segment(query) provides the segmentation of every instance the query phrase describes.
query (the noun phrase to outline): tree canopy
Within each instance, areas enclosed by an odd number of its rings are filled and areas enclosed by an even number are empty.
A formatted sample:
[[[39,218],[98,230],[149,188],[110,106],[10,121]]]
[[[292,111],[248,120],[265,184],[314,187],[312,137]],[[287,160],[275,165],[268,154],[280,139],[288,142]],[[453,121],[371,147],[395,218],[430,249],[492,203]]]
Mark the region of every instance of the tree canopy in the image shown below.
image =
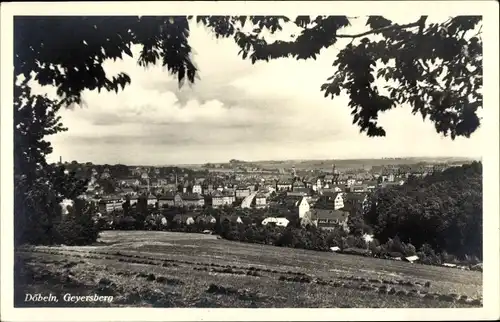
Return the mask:
[[[482,258],[482,163],[475,162],[459,167],[452,167],[442,172],[438,172],[423,178],[410,178],[404,185],[380,190],[372,196],[371,205],[365,215],[365,221],[372,226],[376,237],[381,241],[398,236],[401,240],[408,241],[420,248],[423,244],[428,244],[435,250],[440,252],[444,250],[457,256],[473,255]]]
[[[480,16],[455,16],[439,23],[426,23],[427,17],[423,16],[406,24],[399,24],[381,16],[368,16],[366,22],[369,31],[357,34],[349,34],[349,27],[353,18],[342,16],[299,16],[293,19],[282,16],[141,16],[80,16],[76,17],[64,16],[16,16],[14,20],[15,74],[35,79],[40,85],[53,85],[66,103],[80,103],[83,89],[117,91],[132,81],[125,71],[113,77],[108,77],[102,65],[103,61],[122,59],[124,55],[132,56],[131,45],[141,45],[138,63],[143,66],[159,63],[164,66],[182,82],[187,78],[189,82],[194,82],[198,72],[191,56],[192,50],[189,44],[189,23],[191,19],[205,26],[218,37],[233,38],[240,49],[239,53],[243,59],[250,59],[253,63],[287,57],[299,59],[316,59],[322,49],[335,45],[339,39],[345,38],[353,40],[332,59],[332,75],[319,89],[327,96],[334,97],[344,93],[348,95],[354,123],[369,136],[385,136],[385,130],[377,124],[378,113],[407,104],[412,107],[412,113],[427,117],[435,124],[436,131],[444,135],[469,137],[481,124],[476,112],[482,105],[482,47],[481,30],[476,31],[482,22]],[[293,24],[302,31],[290,41],[265,41],[264,32],[279,33],[285,24]],[[378,88],[375,81],[386,81],[385,89]]]

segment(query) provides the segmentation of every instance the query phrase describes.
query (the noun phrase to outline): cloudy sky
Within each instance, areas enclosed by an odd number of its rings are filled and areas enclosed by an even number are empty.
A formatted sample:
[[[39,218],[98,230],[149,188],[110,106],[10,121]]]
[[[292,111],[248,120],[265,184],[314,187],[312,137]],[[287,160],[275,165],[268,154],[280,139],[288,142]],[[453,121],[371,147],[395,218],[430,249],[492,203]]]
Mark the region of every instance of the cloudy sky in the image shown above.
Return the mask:
[[[394,157],[415,156],[481,156],[481,128],[470,139],[460,138],[453,141],[436,133],[431,123],[411,114],[409,108],[404,106],[380,115],[380,123],[386,130],[388,136],[381,138],[370,138],[363,134],[352,123],[347,97],[324,98],[320,90],[321,84],[336,71],[331,66],[336,54],[349,40],[339,42],[333,47],[322,52],[318,59],[304,62],[288,59],[252,64],[237,55],[239,50],[232,39],[218,40],[202,27],[193,24],[191,28],[190,43],[195,50],[194,60],[200,71],[200,79],[193,85],[186,84],[180,89],[175,79],[161,67],[144,68],[137,65],[136,60],[128,57],[122,61],[108,63],[105,67],[107,73],[115,74],[121,71],[128,73],[132,80],[131,86],[117,93],[84,92],[85,107],[61,111],[63,121],[70,131],[50,137],[55,150],[50,159],[89,161],[97,163],[164,164],[223,162],[233,158],[247,160]],[[351,33],[363,31],[366,18],[361,18],[344,32]],[[297,31],[289,29],[280,38]],[[409,16],[405,21],[414,21]],[[45,88],[49,93],[54,90]]]

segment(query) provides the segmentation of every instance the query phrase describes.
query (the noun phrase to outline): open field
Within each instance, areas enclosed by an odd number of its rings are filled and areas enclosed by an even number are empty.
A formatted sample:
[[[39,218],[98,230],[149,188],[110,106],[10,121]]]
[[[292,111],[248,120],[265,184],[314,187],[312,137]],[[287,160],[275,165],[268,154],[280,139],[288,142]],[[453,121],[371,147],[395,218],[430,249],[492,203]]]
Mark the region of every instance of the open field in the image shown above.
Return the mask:
[[[114,296],[113,303],[94,304],[103,306],[208,307],[358,307],[481,307],[482,273],[363,257],[226,241],[209,235],[177,233],[169,232],[107,231],[101,233],[99,244],[95,246],[77,247],[36,247],[23,249],[16,252],[17,292],[15,296],[16,306],[27,306],[23,300],[25,292],[37,292],[57,294],[70,293],[74,295],[101,294]],[[64,306],[69,304],[58,302],[51,305]]]

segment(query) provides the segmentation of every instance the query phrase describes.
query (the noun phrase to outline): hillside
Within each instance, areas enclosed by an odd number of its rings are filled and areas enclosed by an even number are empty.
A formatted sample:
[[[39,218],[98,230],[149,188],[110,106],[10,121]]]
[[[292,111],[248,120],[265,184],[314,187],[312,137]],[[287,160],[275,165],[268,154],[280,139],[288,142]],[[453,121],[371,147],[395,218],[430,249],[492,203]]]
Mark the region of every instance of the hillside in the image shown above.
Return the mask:
[[[383,307],[387,308],[430,307],[477,307],[481,305],[482,273],[362,257],[219,240],[209,235],[162,232],[128,232],[108,231],[101,233],[100,246],[74,247],[37,247],[21,250],[16,253],[16,263],[17,280],[15,303],[17,307],[26,305],[23,301],[25,292],[50,292],[57,294],[72,292],[77,289],[79,294],[102,294],[115,297],[112,303],[100,303],[99,306],[166,307],[231,307],[235,308],[268,307],[320,308],[351,307],[366,308]],[[70,304],[52,303],[53,307]]]

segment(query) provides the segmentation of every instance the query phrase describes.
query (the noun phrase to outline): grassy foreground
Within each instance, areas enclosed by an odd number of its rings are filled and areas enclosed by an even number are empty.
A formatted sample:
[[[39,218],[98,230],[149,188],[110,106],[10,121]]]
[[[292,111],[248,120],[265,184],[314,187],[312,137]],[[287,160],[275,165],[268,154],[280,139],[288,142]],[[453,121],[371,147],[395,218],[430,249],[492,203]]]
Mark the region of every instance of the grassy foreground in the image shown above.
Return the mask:
[[[482,273],[371,258],[234,242],[218,239],[209,235],[166,232],[116,231],[101,232],[99,245],[82,247],[30,247],[17,250],[15,256],[15,307],[107,306],[118,307],[191,307],[324,308],[346,307],[365,308],[431,308],[482,307]],[[98,295],[113,296],[112,302],[92,302],[82,303],[60,302],[56,303],[24,302],[26,293],[54,294],[61,297],[67,293],[74,295]]]

